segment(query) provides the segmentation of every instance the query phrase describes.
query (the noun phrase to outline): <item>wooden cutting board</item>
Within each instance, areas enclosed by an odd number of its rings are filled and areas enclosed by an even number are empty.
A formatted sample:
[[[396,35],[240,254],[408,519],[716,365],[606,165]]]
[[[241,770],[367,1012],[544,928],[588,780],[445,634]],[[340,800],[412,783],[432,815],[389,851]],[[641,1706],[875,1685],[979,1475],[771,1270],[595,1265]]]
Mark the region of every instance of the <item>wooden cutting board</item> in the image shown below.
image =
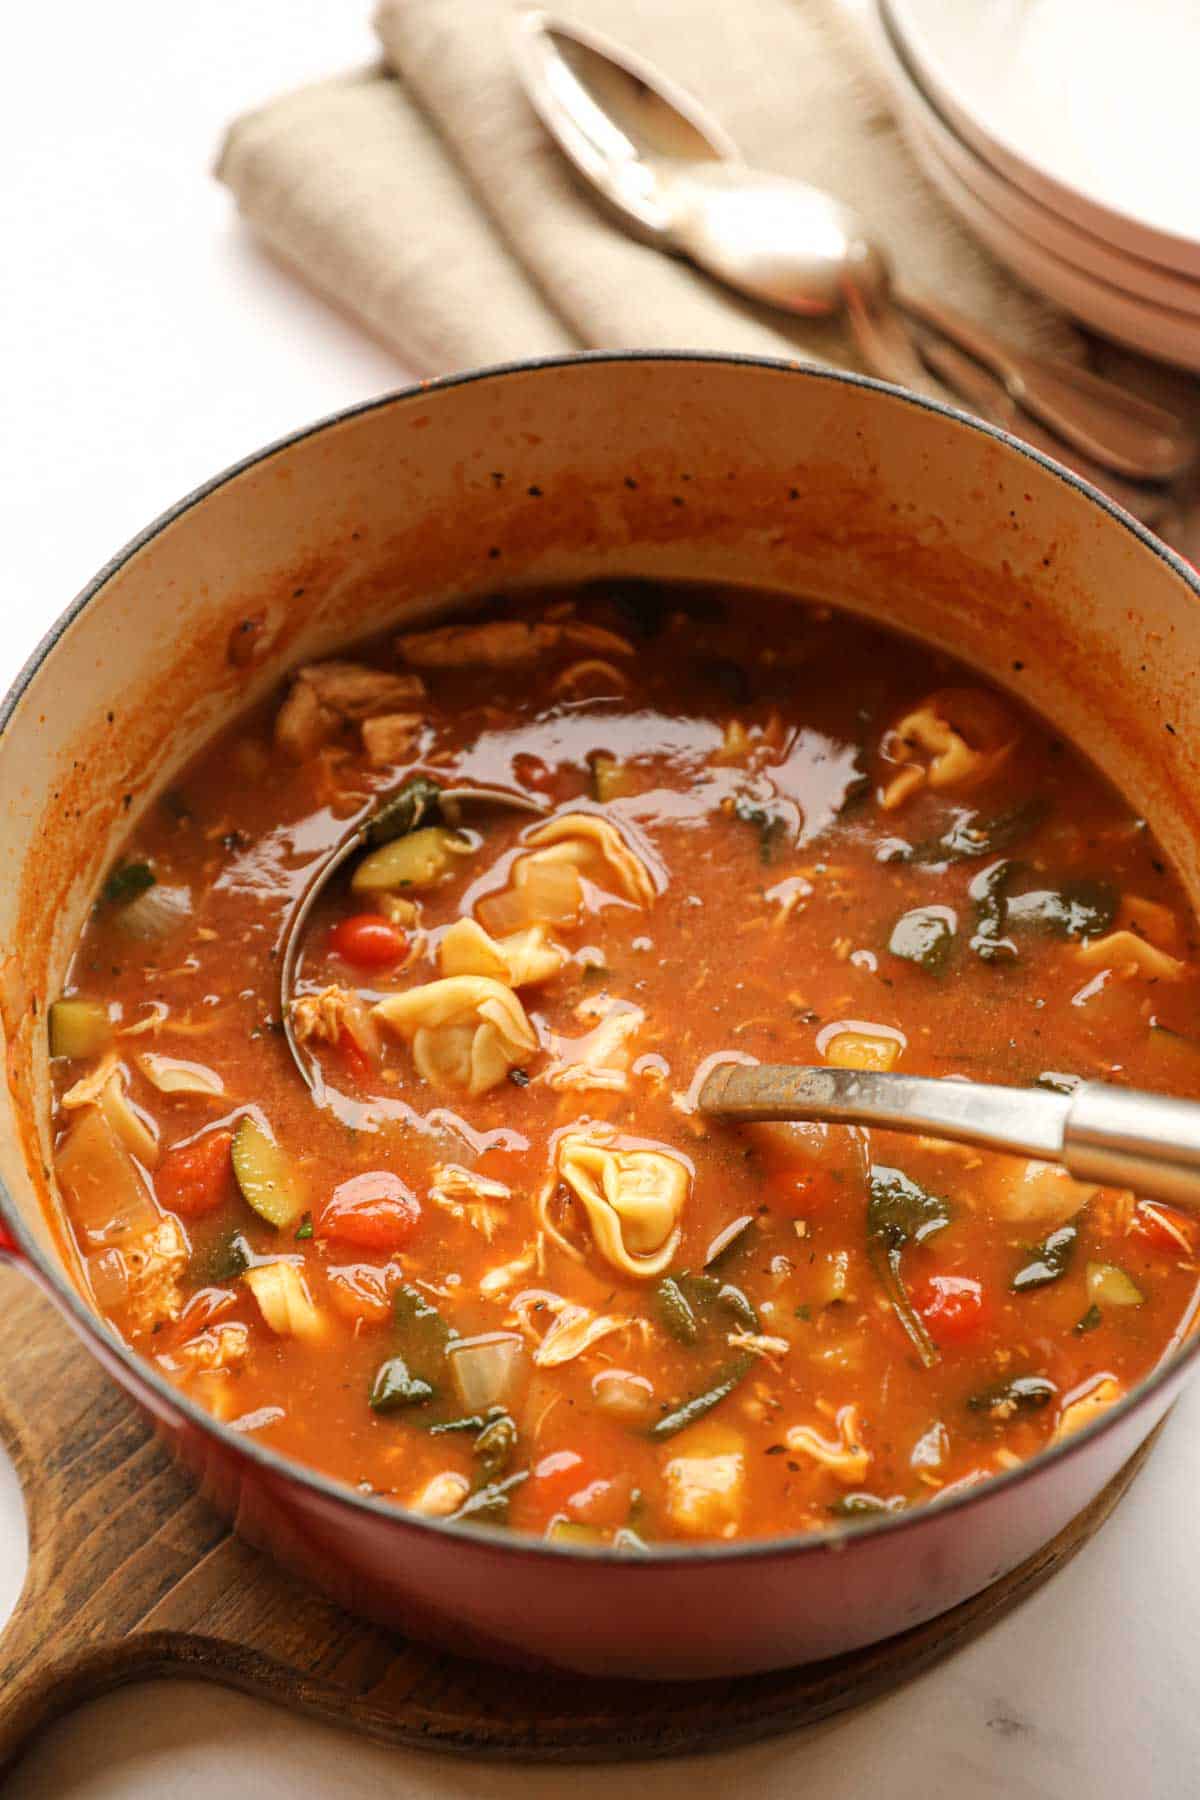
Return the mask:
[[[1069,1560],[1113,1510],[1148,1454],[1150,1439],[1097,1500],[1054,1542],[992,1588],[937,1619],[870,1649],[804,1668],[737,1680],[658,1685],[525,1675],[461,1660],[387,1635],[344,1614],[241,1542],[196,1494],[132,1405],[101,1371],[34,1287],[11,1269],[0,1269],[0,1434],[22,1481],[29,1522],[29,1574],[24,1592],[0,1642],[0,1773],[43,1725],[82,1700],[126,1682],[153,1677],[199,1677],[217,1681],[384,1742],[474,1756],[546,1761],[617,1761],[722,1748],[801,1726],[891,1690],[989,1627]]]

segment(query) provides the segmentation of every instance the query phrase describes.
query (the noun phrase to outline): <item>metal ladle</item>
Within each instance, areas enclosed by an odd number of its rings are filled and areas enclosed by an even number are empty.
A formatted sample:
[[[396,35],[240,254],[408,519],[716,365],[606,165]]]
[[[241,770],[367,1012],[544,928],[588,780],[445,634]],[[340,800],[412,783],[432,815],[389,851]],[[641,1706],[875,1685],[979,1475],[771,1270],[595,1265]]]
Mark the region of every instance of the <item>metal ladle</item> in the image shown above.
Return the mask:
[[[956,344],[1002,379],[1009,398],[1105,468],[1136,480],[1167,481],[1182,472],[1196,458],[1195,438],[1175,415],[1084,369],[1061,360],[1033,357],[1000,342],[979,324],[892,281],[888,263],[857,215],[821,190],[746,166],[732,140],[692,97],[649,66],[601,37],[534,10],[518,15],[513,39],[516,68],[535,111],[581,177],[635,235],[659,248],[680,253],[743,294],[794,314],[818,317],[846,312],[864,358],[877,375],[919,390],[928,383],[916,346],[897,309]]]
[[[550,805],[507,789],[462,785],[445,787],[427,777],[408,778],[396,791],[382,798],[316,865],[285,919],[279,943],[279,1009],[285,1039],[294,1063],[314,1097],[319,1097],[321,1082],[314,1058],[294,1035],[292,1001],[296,967],[307,923],[316,903],[348,861],[365,850],[393,841],[436,819],[450,826],[457,824],[458,809],[464,805],[488,805],[547,817]]]
[[[821,1122],[929,1134],[991,1150],[1034,1157],[1059,1164],[1076,1179],[1123,1188],[1185,1208],[1200,1209],[1200,1103],[1088,1081],[1066,1094],[963,1080],[805,1066],[720,1064],[709,1073],[696,1100],[701,1113],[733,1123],[759,1121]]]

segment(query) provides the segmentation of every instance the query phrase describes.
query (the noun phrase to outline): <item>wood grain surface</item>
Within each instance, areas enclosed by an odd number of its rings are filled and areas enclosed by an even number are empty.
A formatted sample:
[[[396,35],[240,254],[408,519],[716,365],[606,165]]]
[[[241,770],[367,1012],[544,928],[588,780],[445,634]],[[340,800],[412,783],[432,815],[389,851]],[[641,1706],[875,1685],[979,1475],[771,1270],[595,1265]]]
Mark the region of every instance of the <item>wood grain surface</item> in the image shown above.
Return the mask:
[[[41,1726],[87,1697],[135,1679],[170,1677],[208,1678],[389,1743],[482,1757],[571,1762],[659,1757],[727,1747],[813,1722],[895,1688],[987,1628],[1061,1567],[1111,1513],[1150,1451],[1150,1439],[1099,1498],[1053,1543],[993,1587],[950,1612],[881,1645],[805,1668],[734,1680],[654,1685],[525,1675],[456,1659],[362,1624],[298,1584],[237,1538],[194,1492],[134,1407],[93,1362],[42,1295],[12,1269],[0,1269],[0,1432],[23,1485],[29,1523],[29,1570],[25,1590],[0,1641],[0,1773]]]

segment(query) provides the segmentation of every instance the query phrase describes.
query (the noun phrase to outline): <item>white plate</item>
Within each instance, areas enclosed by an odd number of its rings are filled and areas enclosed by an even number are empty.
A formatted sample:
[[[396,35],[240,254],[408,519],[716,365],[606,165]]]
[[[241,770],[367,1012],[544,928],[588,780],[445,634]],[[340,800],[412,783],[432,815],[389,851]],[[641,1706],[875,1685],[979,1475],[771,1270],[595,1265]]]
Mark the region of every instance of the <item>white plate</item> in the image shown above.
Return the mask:
[[[1152,305],[1100,281],[1048,251],[1007,222],[983,202],[944,160],[929,137],[918,130],[909,133],[909,141],[926,175],[968,227],[993,254],[1029,285],[1099,332],[1123,344],[1177,366],[1200,373],[1200,317]]]
[[[1200,278],[1200,111],[1195,95],[1200,66],[1200,4],[1195,0],[969,0],[880,0],[881,7],[910,62],[916,78],[960,136],[1018,186],[1061,215],[1122,251]]]
[[[877,51],[905,130],[923,132],[946,165],[996,214],[1047,250],[1114,287],[1153,304],[1200,316],[1200,282],[1144,259],[1131,256],[1068,221],[1015,186],[955,135],[899,54],[882,18],[872,18]]]

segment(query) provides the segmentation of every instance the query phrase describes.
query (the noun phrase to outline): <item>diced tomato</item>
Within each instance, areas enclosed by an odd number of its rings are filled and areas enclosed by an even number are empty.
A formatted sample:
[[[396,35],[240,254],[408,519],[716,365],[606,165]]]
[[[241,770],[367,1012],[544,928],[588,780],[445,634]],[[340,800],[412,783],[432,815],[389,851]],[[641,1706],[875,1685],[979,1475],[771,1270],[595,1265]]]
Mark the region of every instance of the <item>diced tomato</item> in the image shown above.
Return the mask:
[[[363,968],[385,968],[394,966],[405,958],[408,948],[408,938],[404,932],[380,914],[363,913],[342,920],[330,931],[329,948],[345,961]]]
[[[632,1476],[623,1469],[611,1475],[599,1475],[593,1463],[574,1450],[562,1449],[546,1454],[534,1465],[529,1479],[520,1490],[517,1506],[519,1528],[542,1531],[554,1518],[568,1518],[600,1527],[621,1525],[627,1520],[632,1491]]]
[[[233,1140],[232,1130],[220,1129],[206,1133],[192,1142],[170,1149],[163,1158],[154,1176],[155,1191],[161,1205],[182,1217],[193,1218],[205,1215],[219,1206],[228,1193],[232,1177],[231,1149]]]
[[[1178,1255],[1191,1256],[1195,1242],[1191,1221],[1173,1208],[1157,1202],[1142,1201],[1137,1204],[1133,1217],[1133,1229],[1157,1249]]]
[[[420,1221],[421,1213],[420,1203],[400,1179],[389,1171],[379,1171],[356,1176],[339,1185],[324,1208],[315,1226],[315,1235],[320,1238],[331,1238],[367,1250],[389,1253],[402,1248],[409,1242]]]
[[[364,1079],[369,1076],[372,1070],[371,1059],[346,1026],[342,1025],[339,1035],[337,1049],[349,1072],[359,1079]]]
[[[837,1185],[830,1172],[792,1164],[779,1168],[768,1175],[766,1183],[766,1202],[772,1211],[794,1218],[805,1218],[817,1215],[827,1210],[836,1193]]]
[[[977,1280],[961,1276],[933,1275],[914,1296],[914,1304],[934,1342],[940,1345],[952,1345],[967,1340],[986,1324],[990,1310],[984,1290]]]

